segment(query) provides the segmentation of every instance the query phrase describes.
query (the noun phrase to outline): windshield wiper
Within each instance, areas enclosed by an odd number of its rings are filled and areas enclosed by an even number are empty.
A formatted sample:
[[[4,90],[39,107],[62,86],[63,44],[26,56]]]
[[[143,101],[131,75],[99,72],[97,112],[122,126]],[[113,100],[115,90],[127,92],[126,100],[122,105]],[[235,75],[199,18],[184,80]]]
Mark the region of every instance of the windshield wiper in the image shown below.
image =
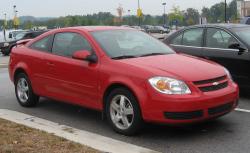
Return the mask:
[[[128,55],[121,55],[123,56],[112,57],[112,59],[116,59],[114,60],[119,59],[123,59],[132,58],[136,58],[138,56]]]
[[[140,57],[152,56],[157,55],[166,55],[168,53],[147,53],[149,54],[144,54],[137,57]]]

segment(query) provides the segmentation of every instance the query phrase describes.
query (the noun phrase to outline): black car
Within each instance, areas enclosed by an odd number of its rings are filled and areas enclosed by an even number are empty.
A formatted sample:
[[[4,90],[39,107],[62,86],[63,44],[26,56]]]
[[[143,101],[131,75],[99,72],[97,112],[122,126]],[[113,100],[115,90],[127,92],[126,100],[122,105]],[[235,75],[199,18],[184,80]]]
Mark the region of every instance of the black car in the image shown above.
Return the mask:
[[[44,33],[45,32],[47,31],[30,31],[28,32],[24,32],[20,33],[15,36],[15,40],[10,41],[6,42],[4,42],[0,43],[0,49],[2,53],[2,54],[6,56],[10,54],[11,50],[16,44],[16,42],[21,40],[28,39],[32,39]]]
[[[165,43],[169,45],[178,52],[192,55],[205,58],[216,62],[226,67],[230,71],[232,75],[234,80],[242,87],[250,87],[250,67],[249,69],[250,62],[250,52],[249,54],[250,47],[250,26],[241,24],[219,24],[213,25],[203,25],[191,26],[178,31],[174,33],[164,40],[164,44]]]

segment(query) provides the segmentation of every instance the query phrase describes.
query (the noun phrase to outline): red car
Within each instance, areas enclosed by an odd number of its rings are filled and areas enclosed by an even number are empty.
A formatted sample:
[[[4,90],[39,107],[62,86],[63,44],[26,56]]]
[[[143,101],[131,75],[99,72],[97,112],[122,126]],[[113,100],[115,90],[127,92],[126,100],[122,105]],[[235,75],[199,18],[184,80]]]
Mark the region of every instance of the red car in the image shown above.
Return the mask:
[[[166,45],[145,33],[133,29],[122,27],[75,27],[53,30],[42,35],[28,42],[24,45],[20,45],[13,49],[10,59],[9,69],[10,79],[14,82],[17,100],[23,106],[28,107],[35,106],[38,102],[40,97],[46,97],[98,110],[106,114],[107,119],[115,131],[127,135],[131,135],[138,131],[144,121],[172,124],[192,123],[218,117],[230,112],[235,108],[238,102],[239,94],[238,86],[232,80],[229,72],[223,67],[215,63],[186,55],[177,54]]]

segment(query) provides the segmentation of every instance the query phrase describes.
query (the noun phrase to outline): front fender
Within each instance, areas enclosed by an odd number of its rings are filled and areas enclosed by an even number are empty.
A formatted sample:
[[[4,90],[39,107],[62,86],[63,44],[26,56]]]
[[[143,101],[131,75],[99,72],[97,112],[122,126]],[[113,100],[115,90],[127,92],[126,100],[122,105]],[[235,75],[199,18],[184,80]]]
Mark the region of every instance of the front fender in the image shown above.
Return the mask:
[[[146,100],[148,97],[147,91],[146,88],[146,81],[134,78],[129,78],[122,76],[118,76],[120,77],[111,77],[106,81],[103,82],[107,82],[104,86],[103,90],[101,92],[104,97],[105,92],[113,85],[117,85],[115,84],[121,85],[128,88],[134,95],[136,97],[141,108],[145,105]]]

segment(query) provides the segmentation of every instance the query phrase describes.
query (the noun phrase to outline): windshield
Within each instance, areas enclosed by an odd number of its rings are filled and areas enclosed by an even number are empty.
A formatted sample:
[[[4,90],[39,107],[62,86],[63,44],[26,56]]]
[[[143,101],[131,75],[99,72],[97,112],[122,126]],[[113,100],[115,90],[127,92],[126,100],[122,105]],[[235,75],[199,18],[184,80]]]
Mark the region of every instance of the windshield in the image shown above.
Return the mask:
[[[129,57],[130,56],[137,57],[147,55],[168,54],[176,53],[173,50],[158,40],[154,38],[143,32],[142,32],[135,30],[109,30],[105,31],[102,31],[92,32],[92,35],[101,46],[108,56],[112,58],[121,56],[125,56]]]
[[[246,43],[250,46],[250,27],[243,27],[239,28],[233,28],[233,30],[236,34],[237,35]]]
[[[16,35],[16,39],[18,40],[22,39],[25,35],[27,33],[20,33]]]

